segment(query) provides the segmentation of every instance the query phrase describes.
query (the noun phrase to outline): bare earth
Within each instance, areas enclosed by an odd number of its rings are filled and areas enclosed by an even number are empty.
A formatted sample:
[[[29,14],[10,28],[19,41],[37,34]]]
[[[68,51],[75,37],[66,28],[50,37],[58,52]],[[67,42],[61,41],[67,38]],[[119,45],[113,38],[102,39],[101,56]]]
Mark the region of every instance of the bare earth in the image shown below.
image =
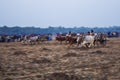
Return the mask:
[[[67,45],[63,44],[59,44],[59,42],[55,41],[51,41],[43,43],[41,43],[37,45],[22,45],[22,44],[18,42],[4,43],[0,43],[0,80],[120,80],[120,38],[112,38],[114,39],[109,39],[109,40],[106,47],[102,47],[89,49],[81,48],[67,48]]]

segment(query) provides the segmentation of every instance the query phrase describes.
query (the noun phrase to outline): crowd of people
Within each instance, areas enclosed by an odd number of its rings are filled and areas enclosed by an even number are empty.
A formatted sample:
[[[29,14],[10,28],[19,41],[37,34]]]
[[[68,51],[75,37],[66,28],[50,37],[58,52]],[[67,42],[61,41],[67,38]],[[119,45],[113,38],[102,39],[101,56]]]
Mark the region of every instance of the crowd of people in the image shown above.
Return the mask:
[[[54,40],[56,36],[57,37],[61,36],[72,37],[78,37],[84,35],[89,35],[94,36],[98,34],[101,34],[99,33],[94,32],[94,30],[91,30],[86,33],[75,33],[70,31],[67,33],[58,33],[53,35],[51,34],[46,34],[38,35],[40,34],[35,35],[37,34],[33,35],[30,34],[26,35],[0,35],[0,42],[21,42],[21,41],[30,39],[32,37],[38,36],[36,37],[40,38],[44,36],[45,37],[47,41]],[[119,37],[119,34],[116,32],[108,32],[106,35],[109,37]]]

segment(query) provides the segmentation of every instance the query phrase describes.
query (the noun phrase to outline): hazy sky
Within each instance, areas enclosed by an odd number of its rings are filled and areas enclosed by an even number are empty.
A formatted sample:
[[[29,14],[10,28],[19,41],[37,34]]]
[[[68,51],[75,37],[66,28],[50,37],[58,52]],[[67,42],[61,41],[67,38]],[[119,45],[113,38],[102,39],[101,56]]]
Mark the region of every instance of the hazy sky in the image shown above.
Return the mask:
[[[0,26],[6,25],[9,26],[40,26],[38,27],[59,26],[71,27],[78,26],[76,27],[85,26],[91,27],[100,26],[114,26],[112,25],[120,26],[120,0],[0,0]]]

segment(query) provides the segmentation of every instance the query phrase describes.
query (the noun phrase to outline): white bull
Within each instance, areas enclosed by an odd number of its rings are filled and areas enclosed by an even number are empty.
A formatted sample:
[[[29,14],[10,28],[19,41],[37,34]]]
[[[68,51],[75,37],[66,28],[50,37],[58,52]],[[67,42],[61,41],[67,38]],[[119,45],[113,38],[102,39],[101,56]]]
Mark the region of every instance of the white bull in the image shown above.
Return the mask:
[[[82,43],[82,46],[90,47],[94,47],[94,42],[95,36],[87,35],[86,35]]]
[[[36,44],[38,41],[39,37],[37,36],[33,36],[29,38],[30,45],[31,44]]]

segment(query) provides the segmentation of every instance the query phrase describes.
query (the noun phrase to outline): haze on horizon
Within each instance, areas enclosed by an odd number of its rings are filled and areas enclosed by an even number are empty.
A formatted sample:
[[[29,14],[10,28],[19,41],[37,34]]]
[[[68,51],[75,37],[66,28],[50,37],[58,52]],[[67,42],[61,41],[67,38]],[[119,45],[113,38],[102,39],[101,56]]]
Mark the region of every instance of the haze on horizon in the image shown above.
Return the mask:
[[[115,26],[120,26],[120,0],[0,0],[0,26],[1,26],[5,25],[10,27],[17,26],[25,27],[28,26],[42,27],[42,28],[51,26],[56,27],[61,26],[68,27],[72,27],[76,26],[78,27],[82,26],[93,27],[105,27],[112,26],[117,25]]]

